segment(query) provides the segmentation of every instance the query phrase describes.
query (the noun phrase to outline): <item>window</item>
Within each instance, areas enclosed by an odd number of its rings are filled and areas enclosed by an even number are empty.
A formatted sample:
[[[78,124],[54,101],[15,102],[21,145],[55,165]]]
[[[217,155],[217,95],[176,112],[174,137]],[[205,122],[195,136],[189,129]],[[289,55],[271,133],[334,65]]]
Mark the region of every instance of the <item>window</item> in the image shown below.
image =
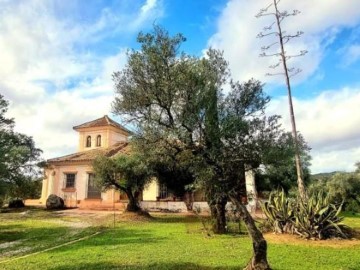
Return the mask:
[[[91,147],[91,136],[87,136],[86,143],[86,147]]]
[[[73,173],[68,173],[66,174],[65,175],[65,188],[75,188],[75,175],[77,174]]]
[[[160,199],[166,199],[168,196],[168,190],[166,185],[162,183],[161,183],[159,187],[159,195]]]
[[[99,147],[101,146],[101,135],[98,135],[96,141],[96,146]]]
[[[92,198],[94,199],[101,198],[101,191],[99,187],[97,185],[95,179],[95,175],[92,173],[88,173],[88,189],[87,198]]]

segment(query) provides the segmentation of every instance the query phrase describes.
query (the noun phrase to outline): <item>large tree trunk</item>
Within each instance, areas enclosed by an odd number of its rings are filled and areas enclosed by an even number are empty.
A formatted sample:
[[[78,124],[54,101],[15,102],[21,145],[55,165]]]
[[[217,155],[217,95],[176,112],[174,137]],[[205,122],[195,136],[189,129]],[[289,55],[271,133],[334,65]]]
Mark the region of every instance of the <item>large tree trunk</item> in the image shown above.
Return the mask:
[[[211,216],[213,221],[212,229],[215,234],[222,234],[226,233],[226,210],[225,208],[227,201],[226,199],[220,199],[216,200],[213,200],[211,205],[209,202],[209,204],[211,212]]]
[[[268,263],[267,258],[267,243],[262,234],[257,228],[253,219],[247,210],[245,205],[240,202],[236,196],[229,195],[232,202],[236,207],[247,228],[249,234],[251,238],[253,245],[253,256],[244,270],[269,270],[271,269]]]
[[[127,190],[125,191],[127,195],[129,201],[127,205],[126,211],[131,212],[136,212],[140,210],[141,210],[140,205],[139,207],[138,195],[136,191],[134,195],[131,190]]]

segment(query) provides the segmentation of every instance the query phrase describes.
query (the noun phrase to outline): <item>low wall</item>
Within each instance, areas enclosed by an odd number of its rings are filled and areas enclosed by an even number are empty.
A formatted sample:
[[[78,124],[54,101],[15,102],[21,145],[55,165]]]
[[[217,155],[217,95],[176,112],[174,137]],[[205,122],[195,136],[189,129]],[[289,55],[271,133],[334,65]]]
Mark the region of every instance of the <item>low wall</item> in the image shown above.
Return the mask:
[[[186,205],[183,201],[141,201],[141,208],[147,211],[151,211],[170,212],[186,212],[188,211]],[[209,212],[209,208],[207,203],[205,202],[194,202],[193,205],[193,209],[195,209],[200,208],[201,212]]]

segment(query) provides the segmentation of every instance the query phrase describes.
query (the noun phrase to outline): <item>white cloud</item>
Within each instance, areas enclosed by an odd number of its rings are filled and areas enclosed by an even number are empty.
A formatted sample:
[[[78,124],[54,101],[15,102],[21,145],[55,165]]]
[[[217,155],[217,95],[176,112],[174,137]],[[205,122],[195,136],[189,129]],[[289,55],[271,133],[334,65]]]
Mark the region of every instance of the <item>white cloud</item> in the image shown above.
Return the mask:
[[[145,4],[141,7],[141,15],[144,16],[145,16],[155,8],[157,3],[157,0],[147,0]]]
[[[76,20],[82,6],[74,2],[69,3],[65,2],[28,0],[30,1],[0,1],[0,57],[1,61],[0,70],[0,92],[10,101],[9,116],[15,118],[17,131],[33,136],[37,146],[44,150],[44,158],[50,158],[76,151],[78,141],[76,132],[71,129],[74,126],[110,113],[110,105],[113,98],[113,84],[111,76],[113,72],[122,68],[126,60],[126,49],[117,47],[117,53],[105,55],[103,51],[87,49],[89,44],[98,44],[120,32],[135,33],[145,24],[161,15],[162,9],[161,2],[148,0],[135,9],[130,5],[119,11],[106,8],[98,11],[94,21]],[[67,16],[62,16],[57,13],[63,8]]]
[[[332,170],[353,170],[353,164],[360,159],[359,152],[360,154],[360,116],[359,112],[360,96],[360,88],[352,89],[348,88],[343,89],[323,92],[313,99],[309,100],[293,99],[296,117],[297,128],[304,136],[312,148],[313,164],[312,169],[313,173]],[[282,116],[282,121],[286,129],[290,130],[290,124],[287,97],[273,99],[268,109],[268,114],[278,114]]]
[[[146,0],[145,4],[141,7],[141,11],[138,17],[134,20],[133,21],[132,26],[133,28],[137,28],[145,23],[154,23],[155,20],[163,15],[163,9],[161,4],[160,2],[162,1],[154,0]]]
[[[360,101],[360,88],[353,89],[343,88],[337,91],[327,91],[310,100],[294,99],[294,103],[298,130],[302,132],[312,148],[313,162],[312,171],[317,172],[335,170],[354,170],[353,165],[357,158],[360,151],[360,132],[358,128],[360,124],[360,116],[358,108]],[[304,71],[294,78],[294,83],[299,83],[312,76],[316,79],[321,79],[324,73],[318,69],[320,64],[328,49],[340,35],[343,29],[355,28],[359,29],[360,17],[360,0],[345,0],[289,1],[282,0],[279,5],[280,9],[291,11],[295,9],[302,11],[298,16],[286,18],[282,26],[287,33],[295,33],[300,30],[306,32],[303,36],[292,40],[286,44],[286,52],[292,54],[304,49],[309,51],[307,55],[289,60],[290,66],[300,67]],[[273,72],[267,67],[277,62],[275,58],[259,58],[261,46],[272,44],[271,37],[256,38],[257,34],[273,22],[273,17],[267,16],[258,19],[254,17],[261,9],[267,6],[273,1],[269,0],[254,1],[238,0],[229,0],[227,4],[222,11],[217,22],[217,32],[208,40],[208,46],[224,50],[224,56],[228,61],[234,78],[241,81],[250,79],[252,77],[270,83],[270,88],[284,82],[284,78],[280,76],[265,77],[265,74]],[[287,97],[280,97],[272,100],[268,112],[282,115],[286,129],[290,130],[289,116]],[[351,64],[359,59],[358,43],[354,42],[358,36],[354,29],[353,40],[341,41],[344,47],[340,51],[344,56],[345,62]]]
[[[265,77],[264,74],[272,71],[268,69],[268,66],[275,63],[277,59],[263,58],[259,58],[260,50],[261,46],[271,44],[271,39],[263,38],[258,40],[256,36],[265,26],[269,25],[272,20],[269,16],[258,19],[255,16],[261,8],[265,7],[273,1],[266,0],[258,1],[234,0],[230,0],[222,12],[217,24],[217,32],[208,40],[208,45],[217,48],[224,50],[225,57],[229,60],[231,70],[234,78],[241,80],[246,80],[252,77],[270,82],[282,82],[284,78],[278,77]],[[354,26],[360,22],[360,2],[357,0],[326,0],[308,1],[280,1],[280,10],[290,10],[297,9],[302,12],[297,16],[288,18],[283,23],[283,29],[291,33],[301,30],[306,33],[301,38],[295,39],[288,43],[287,50],[290,54],[305,49],[310,52],[304,57],[295,58],[289,62],[292,65],[300,68],[304,71],[296,77],[296,81],[301,81],[313,74],[316,70],[322,59],[326,46],[332,43],[336,36],[339,28]]]
[[[360,60],[360,44],[354,44],[346,48],[344,49],[346,49],[344,59],[345,65],[350,65]]]

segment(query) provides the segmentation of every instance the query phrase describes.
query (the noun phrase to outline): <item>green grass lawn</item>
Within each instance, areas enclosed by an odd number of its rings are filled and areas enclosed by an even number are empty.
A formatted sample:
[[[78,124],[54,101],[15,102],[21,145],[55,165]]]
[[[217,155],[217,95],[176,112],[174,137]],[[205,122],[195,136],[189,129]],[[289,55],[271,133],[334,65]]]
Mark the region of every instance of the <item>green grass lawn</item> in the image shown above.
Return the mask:
[[[27,214],[13,213],[0,213],[0,247],[10,243],[16,243],[4,249],[0,249],[0,269],[55,269],[59,270],[72,269],[212,269],[242,269],[251,257],[251,243],[247,235],[213,235],[209,238],[204,231],[201,223],[196,217],[175,215],[159,215],[150,221],[117,221],[114,229],[112,225],[112,214],[96,219],[90,216],[80,217],[61,216],[55,212],[37,211],[31,211]],[[329,245],[317,246],[311,241],[293,241],[278,243],[269,240],[269,261],[273,269],[345,269],[349,270],[360,269],[360,240],[349,241],[344,244],[337,245],[336,241],[332,240]],[[53,246],[94,233],[94,231],[102,231],[100,234],[85,240],[66,246],[35,255],[6,262],[3,261]],[[360,229],[360,215],[353,216],[347,215],[346,222]],[[89,227],[78,225],[84,223],[93,225]]]

